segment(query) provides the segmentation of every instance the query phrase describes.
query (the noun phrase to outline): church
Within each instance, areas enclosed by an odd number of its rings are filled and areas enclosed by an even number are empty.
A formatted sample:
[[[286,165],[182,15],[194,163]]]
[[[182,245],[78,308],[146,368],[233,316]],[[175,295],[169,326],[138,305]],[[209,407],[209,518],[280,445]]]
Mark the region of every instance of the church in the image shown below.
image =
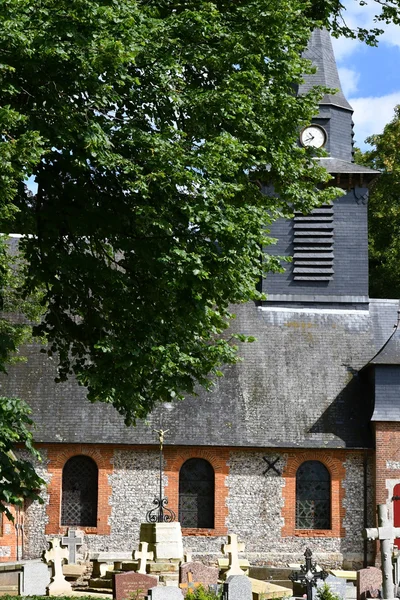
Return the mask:
[[[255,342],[241,346],[242,363],[226,368],[224,377],[217,381],[212,391],[172,405],[163,405],[136,427],[126,427],[122,418],[111,405],[88,403],[84,389],[72,381],[55,384],[55,365],[33,345],[26,348],[28,362],[10,367],[8,376],[1,376],[2,394],[20,397],[31,406],[36,427],[33,433],[43,461],[35,466],[48,485],[41,491],[44,503],[26,503],[11,524],[4,516],[0,532],[0,561],[39,557],[51,537],[65,535],[70,526],[84,535],[84,552],[129,551],[137,547],[140,529],[159,489],[159,440],[156,431],[163,429],[163,493],[181,525],[185,547],[199,560],[210,560],[217,555],[228,533],[236,533],[246,547],[245,554],[252,564],[280,565],[300,560],[308,546],[322,565],[354,568],[373,563],[373,546],[362,541],[362,530],[375,524],[376,503],[387,503],[390,515],[400,526],[400,329],[398,325],[398,301],[368,298],[367,191],[379,173],[353,163],[352,109],[342,93],[329,33],[315,30],[306,53],[318,70],[305,78],[299,90],[300,95],[318,83],[338,91],[324,97],[312,124],[299,133],[299,144],[326,148],[327,157],[320,160],[346,195],[305,215],[296,212],[293,219],[276,221],[270,232],[278,241],[274,253],[292,258],[282,273],[268,275],[262,285],[268,299],[236,307],[235,330],[257,338]]]

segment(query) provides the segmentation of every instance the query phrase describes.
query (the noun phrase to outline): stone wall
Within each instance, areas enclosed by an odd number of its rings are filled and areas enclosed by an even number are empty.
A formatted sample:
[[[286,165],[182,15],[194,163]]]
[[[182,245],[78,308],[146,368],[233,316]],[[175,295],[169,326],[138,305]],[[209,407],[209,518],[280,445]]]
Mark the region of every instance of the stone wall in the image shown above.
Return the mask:
[[[253,564],[283,564],[302,560],[305,548],[309,546],[321,564],[338,567],[346,559],[348,565],[359,565],[362,560],[363,546],[361,531],[364,525],[363,500],[363,452],[294,450],[282,451],[242,449],[229,451],[226,469],[220,473],[215,487],[225,487],[225,497],[216,488],[216,494],[226,498],[227,511],[226,532],[237,534],[246,545],[245,554]],[[158,449],[122,448],[106,451],[111,457],[111,470],[107,478],[111,494],[108,499],[109,511],[108,524],[110,535],[85,531],[85,543],[80,553],[99,551],[120,551],[131,552],[138,545],[140,524],[145,520],[147,511],[152,508],[152,500],[158,492]],[[297,466],[290,475],[290,466],[294,461],[313,460],[317,456],[332,471],[332,489],[334,484],[334,465],[338,464],[345,476],[338,482],[339,492],[331,497],[340,506],[333,506],[331,511],[344,516],[337,533],[332,537],[332,531],[318,532],[295,530],[293,535],[287,535],[288,520],[295,521],[295,505],[288,494]],[[33,503],[27,507],[25,519],[25,556],[31,558],[40,556],[46,541],[55,534],[45,535],[49,508],[48,495],[44,490],[45,504]],[[220,554],[221,545],[227,537],[211,530],[199,535],[184,536],[184,548],[203,560],[211,560]],[[42,450],[44,461],[37,467],[41,475],[50,483],[47,454]],[[369,496],[369,519],[373,519],[373,498]],[[177,498],[173,495],[171,503],[176,510]],[[168,477],[164,477],[164,485],[168,495]],[[66,529],[60,527],[55,535],[62,535]],[[218,449],[209,448],[208,452],[218,454]],[[191,455],[190,448],[185,448],[184,455]],[[276,468],[269,468],[267,460]],[[369,477],[373,474],[369,463]],[[100,488],[99,496],[104,492]]]

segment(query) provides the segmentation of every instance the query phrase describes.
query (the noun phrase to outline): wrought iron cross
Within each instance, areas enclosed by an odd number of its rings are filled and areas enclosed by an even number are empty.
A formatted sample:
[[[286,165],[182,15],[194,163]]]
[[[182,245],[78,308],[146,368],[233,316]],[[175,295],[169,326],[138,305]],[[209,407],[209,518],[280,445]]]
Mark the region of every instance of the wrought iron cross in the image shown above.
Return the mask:
[[[275,466],[278,461],[280,457],[279,456],[274,460],[269,460],[267,457],[263,457],[263,459],[268,465],[264,472],[263,471],[263,475],[266,475],[269,470],[274,470],[276,474],[280,476],[282,474],[281,471],[278,470],[276,466]]]
[[[159,448],[160,452],[159,457],[159,497],[155,496],[153,503],[155,507],[147,512],[146,517],[146,521],[150,523],[163,522],[172,522],[175,520],[176,516],[174,512],[166,507],[168,503],[167,497],[163,497],[163,448],[165,435],[168,431],[161,428],[153,431],[158,434],[159,442]]]
[[[325,570],[317,571],[315,563],[312,562],[312,554],[311,549],[307,548],[304,554],[305,558],[305,565],[301,565],[300,571],[295,571],[290,574],[288,578],[293,582],[300,582],[306,585],[307,596],[307,600],[312,600],[312,588],[317,586],[317,580],[320,579],[324,581],[328,576],[328,574]]]

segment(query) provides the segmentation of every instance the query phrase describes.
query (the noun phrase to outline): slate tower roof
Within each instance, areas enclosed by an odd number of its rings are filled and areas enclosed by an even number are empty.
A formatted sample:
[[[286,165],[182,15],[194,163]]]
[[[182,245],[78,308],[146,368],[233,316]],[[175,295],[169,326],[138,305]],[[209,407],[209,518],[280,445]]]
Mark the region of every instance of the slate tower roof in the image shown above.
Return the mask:
[[[298,94],[302,95],[307,93],[315,86],[323,86],[338,90],[336,94],[325,94],[320,103],[322,105],[333,105],[352,112],[352,108],[344,96],[341,85],[330,36],[329,32],[325,29],[315,29],[312,34],[306,51],[304,52],[303,57],[311,60],[316,69],[316,73],[305,76],[304,83],[299,86]]]

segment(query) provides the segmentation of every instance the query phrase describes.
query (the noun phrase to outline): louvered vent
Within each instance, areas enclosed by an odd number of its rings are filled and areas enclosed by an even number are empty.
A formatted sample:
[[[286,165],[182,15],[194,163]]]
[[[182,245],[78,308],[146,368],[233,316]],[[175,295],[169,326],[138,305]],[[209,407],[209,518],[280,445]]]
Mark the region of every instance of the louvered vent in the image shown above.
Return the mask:
[[[333,205],[324,205],[321,207],[313,210],[310,214],[306,215],[296,211],[294,219],[294,247],[293,266],[294,280],[313,281],[327,281],[333,279],[334,270],[333,265],[334,258],[333,239],[334,234],[333,213]]]

